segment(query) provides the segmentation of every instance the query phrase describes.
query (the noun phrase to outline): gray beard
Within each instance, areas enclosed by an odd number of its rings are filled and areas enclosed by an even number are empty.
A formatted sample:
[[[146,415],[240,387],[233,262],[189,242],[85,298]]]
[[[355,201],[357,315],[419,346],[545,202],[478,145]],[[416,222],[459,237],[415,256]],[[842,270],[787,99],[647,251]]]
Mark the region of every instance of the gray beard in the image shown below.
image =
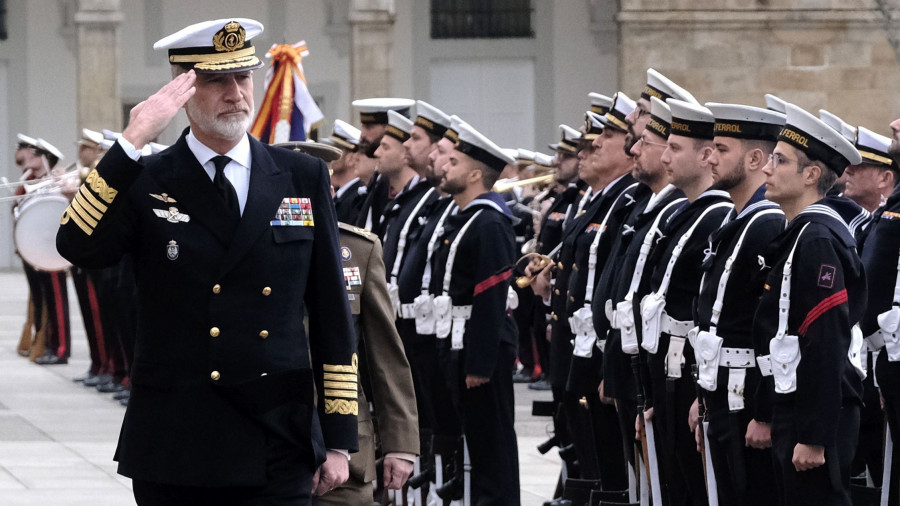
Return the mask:
[[[226,140],[239,140],[249,129],[251,125],[251,119],[248,113],[241,117],[233,118],[226,120],[221,120],[212,115],[207,115],[191,107],[185,108],[189,114],[191,119],[195,122],[201,130],[212,133]]]

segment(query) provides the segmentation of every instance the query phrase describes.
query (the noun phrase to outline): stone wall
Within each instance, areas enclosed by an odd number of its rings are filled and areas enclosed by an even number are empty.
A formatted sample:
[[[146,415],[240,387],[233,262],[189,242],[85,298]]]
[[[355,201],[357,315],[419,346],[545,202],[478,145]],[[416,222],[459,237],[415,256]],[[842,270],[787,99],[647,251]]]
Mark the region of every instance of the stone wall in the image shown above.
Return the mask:
[[[888,123],[900,116],[900,65],[888,38],[883,12],[874,0],[622,0],[618,19],[621,31],[619,78],[623,91],[634,97],[643,89],[646,68],[653,67],[687,88],[701,101],[734,102],[764,107],[764,93],[773,93],[814,113],[820,108],[827,109],[855,125],[862,125],[885,134],[889,133]]]

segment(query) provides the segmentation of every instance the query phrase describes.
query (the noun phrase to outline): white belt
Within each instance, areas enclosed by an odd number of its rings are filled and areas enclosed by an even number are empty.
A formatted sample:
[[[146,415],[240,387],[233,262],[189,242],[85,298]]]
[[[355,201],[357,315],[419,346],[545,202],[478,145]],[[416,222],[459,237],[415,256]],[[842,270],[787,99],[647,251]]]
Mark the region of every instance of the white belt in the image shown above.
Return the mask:
[[[722,347],[719,363],[720,367],[737,368],[751,368],[756,366],[755,354],[753,349],[745,348],[732,348]]]
[[[755,357],[756,361],[759,368],[762,376],[771,376],[773,375],[771,363],[769,355]]]
[[[662,315],[660,323],[660,331],[674,337],[686,337],[694,324],[693,320],[683,321],[676,320],[664,312]]]
[[[874,333],[866,337],[865,339],[871,347],[875,350],[879,350],[884,347],[885,343],[884,337],[885,333],[883,330],[879,329]]]
[[[612,300],[607,300],[604,306],[604,311],[612,329],[620,330],[620,327],[617,321],[617,312],[614,304]]]

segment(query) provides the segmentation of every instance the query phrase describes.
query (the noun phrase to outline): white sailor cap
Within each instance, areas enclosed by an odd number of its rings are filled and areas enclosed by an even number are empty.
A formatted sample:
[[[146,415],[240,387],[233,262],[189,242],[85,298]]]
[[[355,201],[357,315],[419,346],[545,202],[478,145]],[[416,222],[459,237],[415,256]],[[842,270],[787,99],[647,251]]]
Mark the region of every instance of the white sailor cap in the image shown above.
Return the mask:
[[[625,119],[636,107],[636,102],[632,100],[622,92],[620,91],[615,94],[613,106],[605,115],[601,116],[601,120],[606,126],[622,132],[628,133],[628,125]]]
[[[806,154],[811,159],[820,161],[840,176],[848,165],[858,165],[862,160],[860,154],[850,141],[838,132],[816,117],[796,105],[787,103],[786,125],[778,136],[778,141],[787,143]]]
[[[514,148],[501,148],[504,154],[513,159],[517,161],[518,149]]]
[[[410,108],[415,104],[414,100],[402,98],[370,98],[352,101],[352,106],[359,111],[361,124],[377,124],[388,125],[388,120],[387,111],[393,110],[408,118],[411,116]]]
[[[156,154],[161,152],[168,148],[169,146],[154,142],[150,142],[149,144],[151,152],[151,154]]]
[[[85,145],[91,147],[100,147],[101,142],[104,138],[102,133],[87,128],[83,128],[81,138],[75,143],[81,145]]]
[[[38,150],[43,152],[54,157],[58,160],[62,160],[64,156],[61,151],[47,141],[41,138],[37,138],[36,142],[36,146]]]
[[[613,104],[613,98],[597,93],[592,92],[588,94],[590,102],[590,111],[602,116],[609,111]]]
[[[640,96],[648,101],[652,96],[664,101],[669,98],[673,98],[687,102],[699,104],[695,97],[689,92],[659,72],[652,68],[648,68],[647,73],[647,84],[645,89]]]
[[[766,107],[771,110],[784,114],[786,114],[786,106],[787,102],[780,98],[774,95],[770,94],[765,94]]]
[[[332,133],[330,137],[321,141],[326,144],[331,144],[345,150],[352,151],[356,149],[360,141],[361,133],[359,129],[337,118],[333,124]]]
[[[393,110],[387,111],[388,121],[387,129],[385,133],[401,142],[405,142],[410,137],[413,126],[413,121],[397,112]]]
[[[467,155],[474,159],[483,163],[495,171],[501,172],[506,165],[514,165],[516,162],[514,157],[510,156],[501,148],[487,138],[482,134],[466,123],[461,123],[458,133],[459,139],[455,149],[459,152]]]
[[[451,118],[441,110],[419,99],[416,103],[416,118],[414,124],[419,126],[431,134],[439,137],[444,135],[445,131],[451,126]]]
[[[669,106],[662,100],[654,96],[650,97],[651,104],[650,109],[650,118],[646,126],[650,130],[664,139],[667,139],[671,131],[672,114]]]
[[[200,73],[222,73],[246,71],[261,68],[264,64],[257,58],[251,39],[263,32],[263,25],[256,20],[244,18],[226,18],[193,24],[157,41],[152,48],[158,50],[167,49],[170,64],[191,68]]]
[[[730,104],[709,102],[704,105],[713,113],[715,118],[714,135],[750,140],[776,141],[779,133],[785,122],[785,115],[773,110],[737,104]]]
[[[857,132],[857,128],[846,122],[838,116],[824,109],[819,109],[819,119],[823,121],[824,123],[838,132],[852,143],[856,143]]]
[[[554,151],[561,152],[572,155],[576,155],[579,147],[579,142],[582,135],[579,131],[565,124],[560,124],[559,127],[561,139],[559,143],[548,144],[548,147]]]
[[[892,140],[891,138],[874,132],[860,125],[857,129],[858,134],[856,143],[856,147],[862,158],[862,164],[871,165],[875,165],[893,169],[897,166],[889,154],[889,150]]]
[[[677,135],[694,138],[712,140],[714,136],[713,129],[714,131],[715,118],[710,110],[703,106],[698,104],[670,98],[665,101],[669,105],[672,116],[670,135]]]
[[[17,139],[18,145],[21,149],[23,147],[38,148],[37,139],[28,136],[21,133],[17,133]]]
[[[458,143],[459,137],[458,133],[460,126],[466,122],[456,115],[451,115],[451,124],[444,134],[444,138],[448,139],[450,141],[455,145]]]
[[[587,140],[592,140],[598,137],[603,132],[605,125],[601,119],[604,113],[600,113],[595,111],[592,104],[592,110],[586,111],[585,116],[585,122],[583,128],[583,138]]]
[[[343,154],[342,150],[336,147],[322,143],[311,141],[292,141],[273,145],[275,146],[301,152],[321,159],[326,162],[330,162],[339,159]]]
[[[517,148],[514,157],[516,159],[516,163],[520,165],[528,165],[532,164],[535,160],[535,152],[522,148]]]
[[[553,168],[555,161],[555,157],[544,153],[538,152],[534,152],[534,164],[542,168]]]

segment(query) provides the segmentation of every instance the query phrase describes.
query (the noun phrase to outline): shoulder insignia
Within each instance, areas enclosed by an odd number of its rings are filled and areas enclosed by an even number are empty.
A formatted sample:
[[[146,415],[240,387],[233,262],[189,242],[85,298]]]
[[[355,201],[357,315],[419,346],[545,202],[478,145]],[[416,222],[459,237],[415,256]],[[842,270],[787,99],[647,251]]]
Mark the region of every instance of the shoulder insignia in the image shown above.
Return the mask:
[[[338,222],[338,226],[340,231],[363,238],[371,242],[375,242],[378,238],[376,235],[364,229],[351,225],[342,222]]]

